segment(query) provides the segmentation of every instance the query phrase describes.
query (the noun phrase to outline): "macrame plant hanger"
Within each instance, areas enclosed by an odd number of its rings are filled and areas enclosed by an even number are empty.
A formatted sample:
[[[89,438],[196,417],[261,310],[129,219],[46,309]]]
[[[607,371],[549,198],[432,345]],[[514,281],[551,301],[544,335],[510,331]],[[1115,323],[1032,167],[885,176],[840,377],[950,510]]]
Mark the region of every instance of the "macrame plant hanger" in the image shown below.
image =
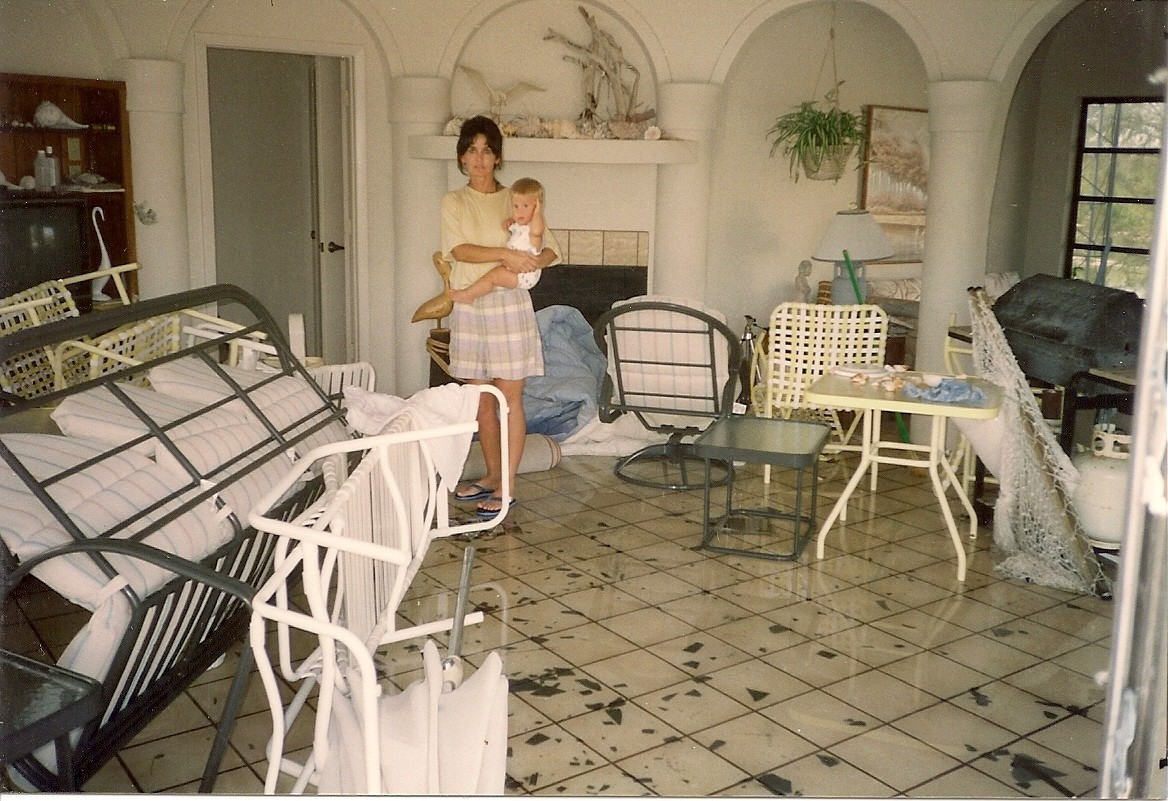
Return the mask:
[[[839,92],[838,66],[837,66],[835,30],[837,11],[837,4],[831,3],[831,19],[829,27],[828,40],[813,89],[812,98],[820,97],[819,91],[825,68],[830,57],[832,73],[832,81],[831,88],[824,95],[825,99],[829,101],[837,111],[840,109]]]

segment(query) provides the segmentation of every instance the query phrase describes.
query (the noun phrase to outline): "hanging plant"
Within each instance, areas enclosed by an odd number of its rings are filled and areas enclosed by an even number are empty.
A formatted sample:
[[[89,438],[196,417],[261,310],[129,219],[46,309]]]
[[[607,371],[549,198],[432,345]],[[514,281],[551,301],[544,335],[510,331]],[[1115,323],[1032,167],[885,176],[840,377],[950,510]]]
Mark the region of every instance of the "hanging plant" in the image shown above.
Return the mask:
[[[772,142],[770,153],[772,158],[780,147],[789,159],[789,169],[794,181],[798,181],[800,168],[808,178],[838,180],[849,157],[864,141],[867,134],[863,114],[844,111],[838,104],[838,90],[842,82],[837,82],[834,88],[825,95],[827,108],[822,108],[817,100],[802,101],[796,109],[777,118],[766,135]]]
[[[839,181],[850,155],[865,142],[866,128],[863,114],[844,111],[840,105],[840,88],[842,84],[838,77],[835,40],[836,5],[832,3],[828,42],[812,94],[816,95],[829,58],[831,63],[832,85],[824,97],[827,108],[821,108],[817,100],[802,101],[794,110],[777,118],[766,135],[772,140],[771,157],[781,146],[788,157],[791,177],[797,182],[800,170],[810,179]]]

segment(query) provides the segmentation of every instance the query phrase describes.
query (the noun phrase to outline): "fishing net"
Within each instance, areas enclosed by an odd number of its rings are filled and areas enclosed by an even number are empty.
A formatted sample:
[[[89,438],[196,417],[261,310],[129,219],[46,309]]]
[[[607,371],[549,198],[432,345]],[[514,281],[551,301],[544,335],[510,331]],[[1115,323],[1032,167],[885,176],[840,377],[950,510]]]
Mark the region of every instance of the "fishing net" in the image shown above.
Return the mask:
[[[984,289],[970,289],[974,371],[1004,389],[1000,415],[992,421],[958,421],[961,429],[1000,484],[994,511],[994,542],[1005,556],[994,568],[999,575],[1023,580],[1049,587],[1081,593],[1108,592],[1107,580],[1070,503],[1078,480],[1078,472],[1058,444],[994,314]]]

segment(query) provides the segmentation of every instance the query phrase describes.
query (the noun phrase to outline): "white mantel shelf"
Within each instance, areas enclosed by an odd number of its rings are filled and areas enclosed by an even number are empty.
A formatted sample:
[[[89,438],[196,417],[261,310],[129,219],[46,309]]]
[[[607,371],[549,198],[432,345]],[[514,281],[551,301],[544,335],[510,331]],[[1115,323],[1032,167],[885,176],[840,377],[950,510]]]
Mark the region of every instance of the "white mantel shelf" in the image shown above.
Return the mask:
[[[659,140],[605,140],[526,138],[509,137],[505,141],[505,157],[507,161],[606,164],[670,164],[691,163],[696,161],[695,143],[688,140],[663,139]],[[454,161],[457,136],[443,136],[413,135],[408,142],[410,158]]]

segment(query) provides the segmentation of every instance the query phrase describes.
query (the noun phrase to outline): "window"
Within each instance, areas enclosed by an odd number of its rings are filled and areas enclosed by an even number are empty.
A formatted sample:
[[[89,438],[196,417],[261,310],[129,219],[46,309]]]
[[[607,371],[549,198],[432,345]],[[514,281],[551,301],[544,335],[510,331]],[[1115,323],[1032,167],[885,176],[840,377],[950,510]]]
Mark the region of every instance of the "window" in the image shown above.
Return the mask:
[[[1154,225],[1154,200],[1158,184],[1160,151],[1164,118],[1164,103],[1158,99],[1085,99],[1081,118],[1076,191],[1072,199],[1072,214],[1066,273],[1071,277],[1132,291],[1143,297],[1149,272],[1149,253]]]

